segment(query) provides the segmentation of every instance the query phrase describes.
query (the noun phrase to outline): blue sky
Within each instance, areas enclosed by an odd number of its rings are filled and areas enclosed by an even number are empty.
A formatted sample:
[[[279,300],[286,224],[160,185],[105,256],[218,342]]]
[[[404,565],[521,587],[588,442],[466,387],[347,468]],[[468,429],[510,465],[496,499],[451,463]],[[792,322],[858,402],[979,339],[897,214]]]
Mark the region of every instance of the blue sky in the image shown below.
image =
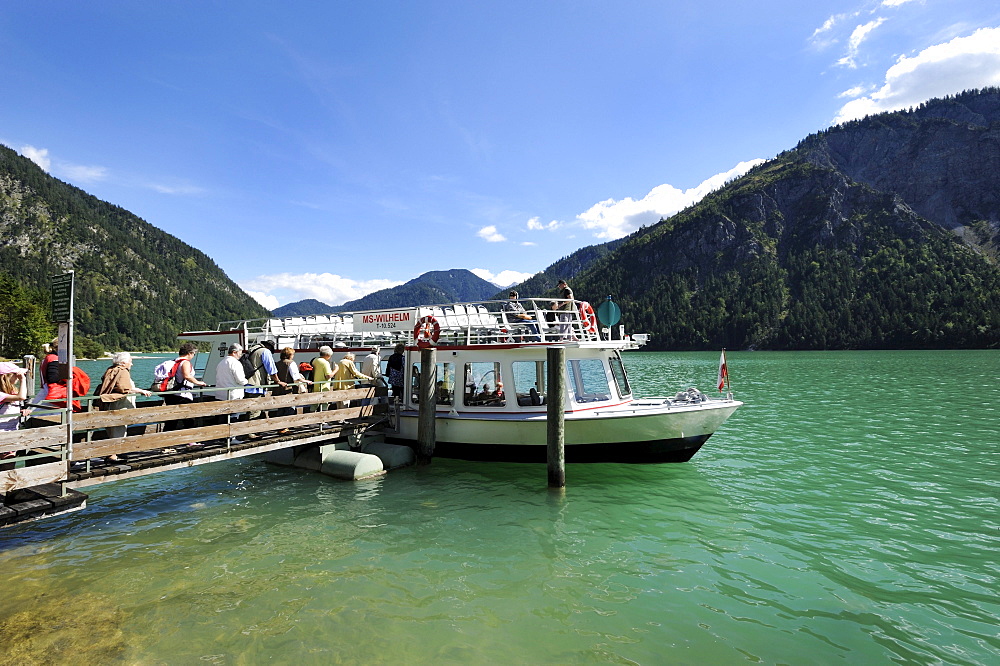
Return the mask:
[[[467,268],[502,285],[525,278],[580,247],[616,238],[679,210],[762,159],[770,159],[809,134],[841,121],[1000,82],[1000,4],[978,0],[917,0],[724,2],[713,0],[658,2],[526,1],[178,2],[2,0],[0,27],[3,101],[0,105],[0,142],[35,160],[49,173],[128,210],[208,254],[239,284],[269,307],[311,297],[336,305],[434,269]]]

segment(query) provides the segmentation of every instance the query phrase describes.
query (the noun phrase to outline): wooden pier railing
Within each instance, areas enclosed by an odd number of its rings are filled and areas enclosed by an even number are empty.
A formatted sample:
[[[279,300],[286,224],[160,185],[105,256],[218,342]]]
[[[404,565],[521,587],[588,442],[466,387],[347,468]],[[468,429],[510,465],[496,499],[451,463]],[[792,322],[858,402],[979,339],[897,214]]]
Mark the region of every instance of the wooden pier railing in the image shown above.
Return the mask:
[[[263,397],[252,399],[198,402],[188,405],[168,405],[109,411],[91,411],[72,414],[73,441],[58,409],[45,418],[53,424],[0,434],[0,453],[17,452],[17,458],[0,460],[0,493],[7,494],[20,489],[55,483],[75,487],[175,468],[181,464],[194,464],[241,456],[329,439],[365,429],[385,418],[388,406],[382,401],[386,389],[361,388],[345,390]],[[183,450],[188,443],[208,443],[215,445],[195,454],[146,456],[142,465],[124,465],[113,474],[93,475],[89,469],[79,470],[79,463],[113,455],[149,453],[173,449]],[[283,408],[294,408],[295,414],[243,421],[232,420],[232,415],[253,411],[273,412]],[[111,426],[125,426],[142,433],[124,437],[99,439],[93,436]],[[163,423],[192,419],[196,427],[165,431]],[[364,406],[335,409],[336,402],[364,401]],[[245,438],[250,435],[267,435],[235,446],[231,438]],[[288,429],[279,437],[273,433]]]

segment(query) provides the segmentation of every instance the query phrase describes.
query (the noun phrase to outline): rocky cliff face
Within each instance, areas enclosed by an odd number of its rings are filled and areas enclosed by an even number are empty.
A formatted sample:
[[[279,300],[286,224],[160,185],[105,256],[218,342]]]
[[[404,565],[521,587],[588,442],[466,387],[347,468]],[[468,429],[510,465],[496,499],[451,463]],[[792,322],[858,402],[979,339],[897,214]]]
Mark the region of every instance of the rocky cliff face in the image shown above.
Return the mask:
[[[953,231],[973,245],[985,245],[995,250],[995,237],[1000,228],[1000,190],[996,187],[1000,168],[1000,90],[989,90],[978,93],[967,93],[948,100],[933,100],[914,112],[888,114],[846,124],[807,138],[796,150],[806,161],[838,171],[850,179],[879,191],[896,194],[919,215]],[[968,230],[987,230],[986,239]]]

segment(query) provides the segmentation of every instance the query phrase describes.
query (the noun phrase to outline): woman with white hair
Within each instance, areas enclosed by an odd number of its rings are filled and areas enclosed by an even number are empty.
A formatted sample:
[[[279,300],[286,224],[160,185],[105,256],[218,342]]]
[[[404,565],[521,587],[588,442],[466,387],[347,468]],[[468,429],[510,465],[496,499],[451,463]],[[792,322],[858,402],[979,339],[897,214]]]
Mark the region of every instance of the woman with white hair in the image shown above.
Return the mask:
[[[333,376],[333,369],[330,362],[333,351],[330,346],[324,345],[319,348],[319,356],[312,360],[313,372],[313,381],[312,392],[318,392],[330,389],[329,383]]]
[[[130,352],[118,352],[112,355],[112,364],[105,372],[101,379],[100,385],[96,392],[100,399],[97,403],[98,408],[102,410],[114,410],[135,408],[135,395],[139,394],[147,397],[152,395],[150,391],[136,388],[130,374],[133,361]],[[106,432],[109,438],[118,438],[126,436],[126,425],[106,427]],[[118,455],[111,455],[108,460],[119,461]]]

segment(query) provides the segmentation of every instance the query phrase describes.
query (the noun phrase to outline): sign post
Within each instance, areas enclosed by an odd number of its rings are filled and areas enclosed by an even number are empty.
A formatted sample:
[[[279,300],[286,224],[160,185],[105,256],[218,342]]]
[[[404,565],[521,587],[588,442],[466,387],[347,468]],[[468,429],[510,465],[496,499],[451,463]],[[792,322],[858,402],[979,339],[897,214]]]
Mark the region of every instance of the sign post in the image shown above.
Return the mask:
[[[66,460],[68,473],[72,458],[73,434],[72,404],[73,398],[73,382],[72,378],[75,359],[73,352],[73,326],[74,286],[75,271],[71,271],[52,277],[50,282],[52,307],[51,321],[59,325],[58,342],[58,355],[60,366],[60,379],[66,381],[67,392],[66,396],[67,454]],[[65,484],[63,490],[65,494]]]

